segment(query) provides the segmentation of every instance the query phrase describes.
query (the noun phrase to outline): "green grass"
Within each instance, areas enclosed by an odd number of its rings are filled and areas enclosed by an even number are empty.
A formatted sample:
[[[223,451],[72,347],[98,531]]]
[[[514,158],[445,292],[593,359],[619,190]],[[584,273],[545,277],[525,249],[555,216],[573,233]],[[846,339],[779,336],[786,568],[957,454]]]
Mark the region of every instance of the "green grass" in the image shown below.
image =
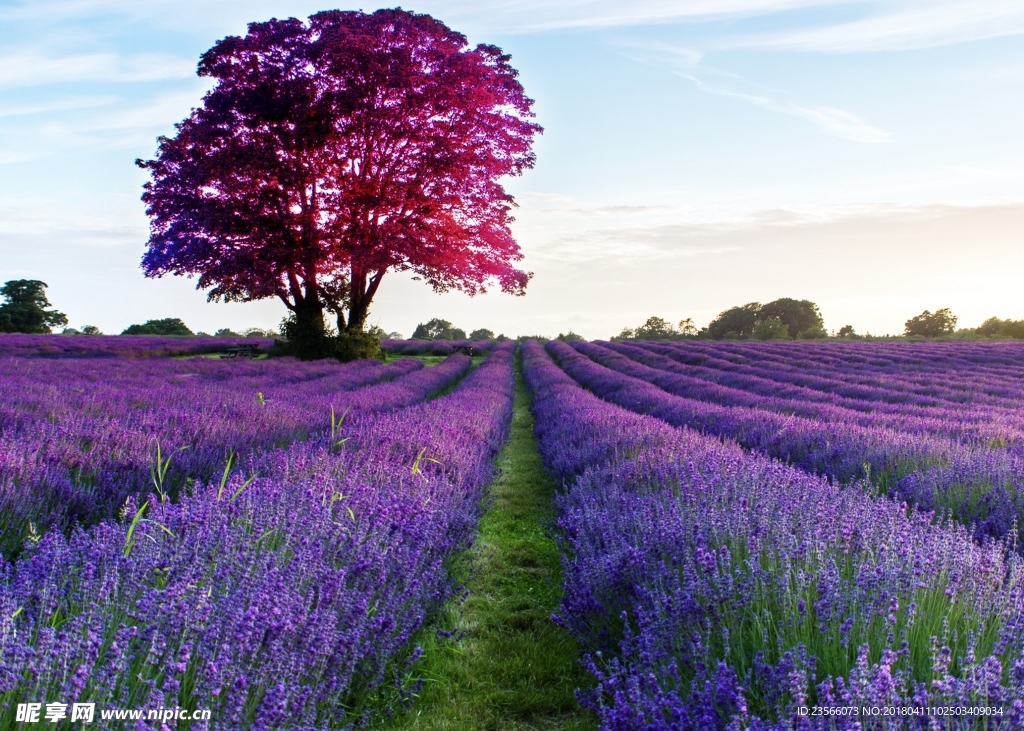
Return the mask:
[[[445,361],[450,356],[442,355],[432,355],[428,354],[412,355],[400,355],[388,354],[387,359],[388,363],[401,359],[414,359],[423,362],[426,367],[437,365]],[[482,362],[486,356],[472,356],[471,359],[474,368]]]
[[[481,522],[478,540],[462,558],[458,570],[470,592],[465,602],[448,606],[441,620],[442,627],[461,631],[459,639],[429,637],[424,643],[425,653],[412,672],[425,680],[411,711],[390,723],[389,729],[414,729],[420,731],[518,731],[530,729],[589,730],[597,727],[593,717],[579,708],[573,691],[589,682],[577,663],[578,647],[568,633],[549,620],[561,598],[561,569],[558,551],[552,536],[554,484],[542,467],[533,432],[533,419],[529,412],[529,398],[517,364],[517,383],[511,436],[497,460],[501,472],[491,488],[491,506]]]

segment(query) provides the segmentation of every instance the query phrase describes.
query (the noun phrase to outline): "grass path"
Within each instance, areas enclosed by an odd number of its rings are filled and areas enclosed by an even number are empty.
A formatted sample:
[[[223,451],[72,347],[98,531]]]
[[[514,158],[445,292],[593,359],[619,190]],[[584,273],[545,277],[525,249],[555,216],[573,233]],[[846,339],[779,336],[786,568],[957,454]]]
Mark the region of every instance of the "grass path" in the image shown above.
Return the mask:
[[[557,609],[561,595],[561,566],[551,527],[554,484],[542,467],[533,432],[528,396],[517,357],[514,414],[510,437],[496,462],[501,471],[491,490],[493,502],[481,522],[478,539],[464,557],[461,569],[470,595],[461,605],[450,607],[442,625],[464,633],[458,639],[430,638],[425,644],[425,653],[414,671],[426,680],[411,712],[395,720],[390,728],[423,731],[524,731],[528,729],[588,731],[597,727],[593,718],[578,707],[573,690],[589,682],[577,663],[578,648],[568,633],[551,622],[550,615]]]

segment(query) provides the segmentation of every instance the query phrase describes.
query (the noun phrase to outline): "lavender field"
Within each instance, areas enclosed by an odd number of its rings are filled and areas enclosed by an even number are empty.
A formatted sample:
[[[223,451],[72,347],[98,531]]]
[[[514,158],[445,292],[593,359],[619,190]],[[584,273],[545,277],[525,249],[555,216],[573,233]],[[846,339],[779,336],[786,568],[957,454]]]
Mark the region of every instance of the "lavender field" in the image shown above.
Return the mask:
[[[444,564],[471,541],[494,458],[507,432],[512,402],[512,344],[497,349],[469,375],[470,357],[458,354],[429,369],[412,360],[308,364],[288,359],[248,362],[209,360],[3,357],[3,536],[7,557],[0,572],[0,702],[10,710],[17,701],[87,701],[114,707],[196,707],[212,709],[213,728],[346,728],[370,712],[369,705],[415,657],[411,638],[455,589]],[[402,690],[392,688],[388,702],[400,702]],[[13,727],[13,713],[4,715],[2,727]]]
[[[21,728],[12,711],[18,703],[94,703],[101,707],[209,708],[210,719],[167,723],[96,720],[96,728],[263,729],[478,728],[428,721],[434,711],[420,696],[436,652],[457,653],[470,626],[442,629],[441,618],[467,598],[460,563],[493,509],[492,482],[523,470],[521,460],[497,463],[520,401],[532,410],[534,449],[555,484],[553,525],[535,528],[556,538],[563,572],[552,619],[578,649],[577,701],[590,721],[545,721],[547,729],[976,729],[1024,727],[1024,391],[1024,346],[1002,343],[547,342],[501,343],[409,343],[404,353],[447,357],[435,366],[407,356],[349,363],[168,357],[163,342],[129,346],[95,337],[91,352],[24,338],[0,353],[0,729]],[[508,719],[487,727],[519,729],[517,711],[504,706]],[[521,635],[505,625],[495,630],[513,646]],[[864,717],[870,709],[904,709],[896,716]]]
[[[525,344],[524,367],[531,387],[544,462],[567,486],[557,501],[565,549],[565,593],[559,617],[585,648],[584,661],[598,684],[581,696],[607,729],[787,728],[1017,728],[1024,722],[1024,570],[1018,533],[1022,511],[1019,415],[1024,348],[1008,344],[928,344],[572,343]],[[892,709],[899,717],[863,717],[871,709]],[[801,715],[801,707],[816,708],[821,715]]]

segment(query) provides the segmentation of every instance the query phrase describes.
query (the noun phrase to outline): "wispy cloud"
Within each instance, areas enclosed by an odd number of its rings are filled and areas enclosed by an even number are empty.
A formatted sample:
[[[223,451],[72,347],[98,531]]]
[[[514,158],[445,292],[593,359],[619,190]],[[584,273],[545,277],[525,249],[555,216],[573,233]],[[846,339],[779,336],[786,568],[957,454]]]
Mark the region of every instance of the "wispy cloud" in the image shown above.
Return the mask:
[[[103,53],[58,57],[50,57],[35,53],[18,53],[0,56],[0,87],[11,88],[83,81],[112,83],[137,82],[187,78],[195,74],[195,65],[193,61],[173,56],[153,54],[142,54],[126,57],[111,53]]]
[[[77,201],[61,207],[54,207],[50,201],[36,200],[14,205],[0,206],[0,239],[16,235],[53,236],[79,244],[106,246],[121,245],[138,245],[147,235],[146,221],[138,201]]]
[[[167,127],[187,116],[192,107],[197,106],[201,98],[201,93],[190,91],[186,92],[164,94],[147,104],[117,111],[116,113],[106,114],[102,117],[84,125],[86,131],[96,132],[103,131],[150,130],[160,127]]]
[[[815,27],[719,38],[715,47],[749,47],[834,52],[906,49],[957,43],[993,37],[1024,34],[1024,6],[1017,0],[912,0],[864,3],[856,0],[637,0],[627,3],[616,0],[479,0],[470,4],[462,0],[435,0],[417,7],[472,33],[486,32],[525,33],[577,29],[599,29],[644,26],[721,19],[765,17],[802,9],[855,8],[864,15],[856,20],[821,21]],[[120,16],[173,28],[207,28],[217,32],[243,32],[246,21],[292,16],[304,17],[320,8],[309,0],[251,0],[240,14],[237,0],[11,0],[0,6],[0,23],[54,23],[101,17]]]
[[[697,237],[715,230],[715,226],[696,224],[675,224],[658,226],[605,228],[560,234],[536,253],[540,259],[578,264],[604,260],[617,262],[615,266],[622,266],[624,261],[641,267],[658,261],[666,262],[678,259],[729,253],[741,250],[739,246],[731,242],[725,245],[694,241]]]
[[[815,123],[825,132],[834,136],[854,141],[875,144],[892,142],[892,134],[847,111],[826,106],[811,107],[794,104],[783,104],[773,101],[766,108],[805,118]]]
[[[708,84],[694,73],[679,73],[679,75],[693,82],[701,91],[746,102],[765,109],[806,119],[814,123],[825,133],[852,141],[876,144],[892,142],[892,134],[873,125],[862,118],[850,112],[828,106],[810,106],[781,101],[769,96],[744,93]]]
[[[986,39],[1024,34],[1024,5],[1018,0],[926,0],[921,2],[876,5],[866,17],[851,21],[821,25],[817,27],[720,39],[716,47],[811,51],[827,53],[918,49]]]
[[[995,222],[998,227],[1020,226],[1024,204],[1013,202],[999,205],[961,206],[947,204],[901,205],[887,203],[822,205],[798,209],[770,209],[749,211],[741,215],[710,221],[686,221],[657,225],[639,225],[596,228],[557,234],[531,254],[541,262],[585,264],[605,263],[620,268],[627,263],[641,267],[654,264],[671,268],[674,261],[731,254],[748,250],[760,252],[766,241],[775,246],[794,237],[802,241],[811,241],[818,231],[840,241],[845,230],[866,238],[870,232],[884,230],[894,240],[916,230],[939,230],[949,221],[973,220]]]
[[[544,214],[586,218],[597,218],[619,216],[633,216],[675,210],[675,206],[629,205],[610,205],[587,208],[549,208],[540,210]]]
[[[475,26],[514,32],[523,32],[578,28],[601,28],[639,25],[702,18],[759,15],[810,6],[840,4],[850,0],[637,0],[627,3],[616,0],[481,0],[472,4],[460,0],[439,0],[416,8],[453,22],[470,23]],[[34,0],[15,3],[0,10],[0,20],[27,21],[58,17],[79,18],[99,15],[120,14],[136,18],[166,17],[165,23],[176,24],[186,20],[208,26],[222,24],[226,18],[237,16],[238,3],[232,0],[79,0]],[[248,19],[306,15],[320,8],[303,0],[280,1],[254,0],[246,5]]]
[[[86,150],[132,150],[131,159],[140,154],[147,155],[155,149],[155,138],[160,134],[172,133],[172,124],[183,119],[202,97],[202,87],[191,91],[163,93],[154,98],[121,100],[111,97],[66,100],[46,105],[15,107],[5,110],[0,107],[0,118],[5,118],[5,126],[0,131],[0,166],[16,164],[32,160],[70,152],[77,155]],[[74,109],[69,117],[44,114],[59,109]]]
[[[725,86],[726,82],[733,87],[752,87],[741,76],[727,70],[711,67],[702,63],[703,53],[697,49],[658,42],[648,43],[624,43],[620,45],[626,55],[638,61],[669,67],[676,75],[691,81],[701,92],[732,98],[765,109],[806,119],[817,125],[825,133],[852,141],[877,144],[891,142],[891,134],[848,111],[827,105],[806,105],[777,99],[773,92],[757,89],[750,91],[741,91]],[[715,79],[718,83],[712,83],[708,79]]]
[[[48,112],[87,109],[107,106],[116,102],[118,98],[110,96],[91,97],[61,99],[44,103],[14,107],[0,107],[0,118],[6,117],[27,116],[49,113]]]

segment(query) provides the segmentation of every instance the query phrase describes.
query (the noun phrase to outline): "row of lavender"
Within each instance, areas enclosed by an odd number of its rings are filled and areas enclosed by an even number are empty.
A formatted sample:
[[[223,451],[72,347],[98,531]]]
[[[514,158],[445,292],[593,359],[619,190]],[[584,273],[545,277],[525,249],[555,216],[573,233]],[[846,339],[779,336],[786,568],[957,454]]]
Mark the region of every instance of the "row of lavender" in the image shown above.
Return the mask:
[[[886,374],[873,385],[851,384],[853,375],[834,365],[829,377],[813,374],[813,363],[797,357],[786,360],[753,353],[727,360],[722,352],[699,355],[701,348],[685,349],[651,343],[638,344],[604,343],[591,345],[608,348],[644,364],[684,377],[670,380],[674,389],[687,389],[678,393],[730,405],[745,405],[815,418],[835,419],[873,426],[887,426],[901,430],[949,436],[965,443],[1018,444],[1024,441],[1024,416],[1017,383],[1024,374],[1024,368],[1006,376],[1000,389],[1019,400],[1005,399],[999,404],[985,404],[984,386],[975,379],[960,378],[962,389],[948,398],[941,397],[941,387],[933,384],[928,397],[915,393],[919,389],[906,369],[890,365]],[[955,370],[943,376],[943,384],[948,387],[958,377]]]
[[[378,410],[354,408],[343,423],[282,448],[251,451],[224,478],[200,483],[178,501],[130,496],[120,519],[107,519],[90,528],[48,532],[0,574],[0,701],[10,712],[0,725],[13,724],[12,704],[25,701],[94,702],[103,707],[195,707],[212,709],[213,722],[193,724],[192,728],[323,729],[370,723],[381,696],[399,698],[404,670],[415,656],[411,641],[435,608],[454,591],[444,563],[471,540],[495,455],[508,432],[513,390],[511,346],[498,348],[446,396],[391,412],[381,411],[382,391],[371,401]],[[387,386],[411,393],[410,378],[446,369],[438,366],[400,377]],[[410,400],[392,400],[392,408]]]
[[[471,365],[469,357],[457,354],[442,364],[425,370],[419,361],[405,359],[386,365],[371,360],[344,365],[303,364],[291,359],[238,363],[205,359],[179,360],[156,358],[141,361],[14,358],[0,359],[0,550],[9,557],[15,555],[27,537],[39,535],[52,526],[65,530],[74,523],[87,525],[115,514],[128,496],[153,490],[176,497],[190,482],[208,482],[221,472],[231,456],[283,445],[335,428],[348,409],[386,411],[417,402],[462,377]]]
[[[275,340],[266,338],[218,337],[109,336],[85,336],[0,334],[0,356],[69,357],[125,357],[136,358],[166,356],[190,356],[220,353],[243,344],[255,345],[267,352],[274,346]],[[386,352],[396,355],[450,355],[456,352],[470,350],[480,353],[487,353],[495,344],[495,340],[383,340],[382,346]]]
[[[386,352],[397,355],[448,355],[457,352],[487,353],[497,342],[493,340],[384,340],[381,345]]]
[[[622,409],[585,391],[533,342],[524,345],[524,373],[531,389],[541,451],[547,466],[567,485],[557,504],[565,543],[566,590],[560,617],[586,648],[585,662],[598,683],[584,698],[608,730],[775,728],[861,729],[871,723],[855,715],[799,716],[800,706],[906,708],[964,706],[988,709],[996,715],[935,719],[919,715],[886,719],[891,728],[989,728],[1024,723],[1024,561],[1003,542],[976,543],[966,528],[829,481],[653,417]],[[572,371],[571,352],[549,345]]]
[[[735,441],[746,448],[842,482],[870,479],[877,488],[926,510],[948,513],[973,529],[977,537],[1017,536],[1024,521],[1024,457],[1014,448],[991,449],[987,443],[957,439],[926,429],[897,428],[897,422],[873,422],[871,414],[864,414],[864,423],[843,417],[833,407],[810,406],[802,417],[782,407],[773,410],[767,401],[743,398],[747,392],[735,389],[730,393],[720,386],[696,380],[686,374],[657,369],[598,344],[576,344],[575,348],[554,341],[547,346],[559,363],[573,378],[602,398],[640,413],[650,414],[673,425],[689,427],[706,434]]]
[[[732,370],[760,375],[772,381],[807,386],[813,389],[845,395],[870,404],[880,404],[886,401],[907,405],[918,403],[927,406],[954,404],[972,406],[985,405],[1019,407],[1022,395],[1016,386],[1024,370],[1024,364],[1018,359],[1024,351],[1020,343],[989,343],[980,345],[944,343],[945,348],[928,351],[924,357],[912,346],[890,346],[886,357],[867,358],[837,343],[831,353],[810,347],[805,354],[799,350],[749,346],[744,348],[703,343],[691,348],[669,348],[670,355],[688,351],[691,357],[704,351],[709,365],[718,370]]]
[[[146,336],[82,336],[23,334],[0,334],[0,356],[66,357],[129,357],[134,358],[168,356],[184,356],[223,352],[231,347],[243,344],[255,344],[264,349],[270,349],[274,344],[273,339],[261,338],[241,338]]]

